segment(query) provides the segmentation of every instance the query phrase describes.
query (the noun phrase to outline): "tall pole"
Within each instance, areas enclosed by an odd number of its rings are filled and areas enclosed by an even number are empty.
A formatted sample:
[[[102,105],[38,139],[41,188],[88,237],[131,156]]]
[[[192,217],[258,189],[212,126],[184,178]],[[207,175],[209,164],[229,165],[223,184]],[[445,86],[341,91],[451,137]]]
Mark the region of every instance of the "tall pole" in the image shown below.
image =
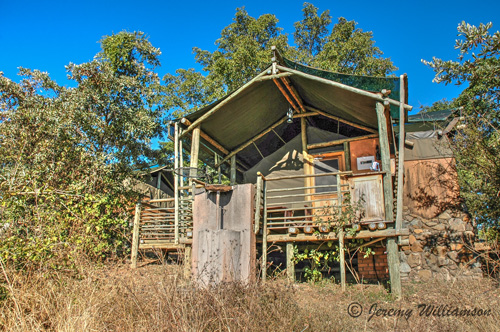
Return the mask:
[[[390,152],[387,125],[387,119],[385,113],[385,107],[381,102],[377,102],[376,106],[379,134],[379,140],[383,175],[383,182],[385,210],[385,219],[388,221],[394,221],[393,206],[393,197],[392,178],[390,166]],[[391,286],[391,291],[397,298],[401,298],[401,291],[400,266],[398,249],[398,245],[395,237],[389,237],[387,240],[387,255]]]

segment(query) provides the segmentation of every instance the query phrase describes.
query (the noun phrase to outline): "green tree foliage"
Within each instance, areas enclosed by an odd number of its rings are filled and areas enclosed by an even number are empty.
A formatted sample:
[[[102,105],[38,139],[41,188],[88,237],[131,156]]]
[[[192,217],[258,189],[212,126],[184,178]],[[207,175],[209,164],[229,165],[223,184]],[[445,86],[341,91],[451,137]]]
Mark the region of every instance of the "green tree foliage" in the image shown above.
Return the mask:
[[[498,230],[500,218],[500,71],[500,32],[490,33],[491,23],[475,26],[462,22],[458,27],[458,37],[455,48],[459,51],[458,61],[445,61],[435,57],[431,62],[422,61],[436,71],[434,82],[448,84],[453,83],[466,86],[464,90],[456,100],[457,106],[461,107],[459,115],[464,117],[464,126],[459,127],[452,143],[457,162],[458,173],[464,199],[471,214],[485,227],[490,226]]]
[[[0,257],[22,268],[67,268],[73,266],[76,260],[82,257],[100,259],[124,251],[128,227],[130,199],[134,194],[129,184],[133,177],[135,165],[150,160],[155,156],[150,147],[150,139],[160,134],[162,111],[158,104],[161,96],[158,78],[152,69],[158,64],[159,50],[152,47],[142,34],[123,32],[116,35],[104,37],[102,41],[103,50],[93,61],[79,65],[71,64],[67,66],[69,77],[78,84],[73,88],[60,87],[45,73],[20,68],[20,73],[24,78],[17,84],[0,74]]]
[[[296,22],[294,36],[295,46],[289,44],[288,37],[278,25],[279,21],[275,15],[265,14],[257,18],[251,17],[244,8],[238,8],[232,23],[222,30],[220,38],[215,41],[217,49],[212,52],[194,47],[195,58],[207,75],[198,74],[194,69],[185,70],[180,68],[175,75],[166,75],[164,79],[168,86],[166,107],[176,110],[175,116],[179,116],[188,110],[206,105],[247,82],[257,74],[267,68],[271,62],[271,46],[275,45],[282,55],[305,64],[328,70],[351,74],[385,76],[397,69],[389,58],[383,58],[381,49],[377,48],[371,32],[364,32],[356,26],[356,22],[341,18],[330,28],[332,20],[328,10],[318,15],[318,9],[309,3],[304,3],[302,20]]]
[[[436,112],[434,111],[451,110],[457,108],[457,104],[456,99],[448,100],[445,98],[442,99],[435,102],[431,105],[430,106],[426,105],[421,105],[419,112],[419,113]]]

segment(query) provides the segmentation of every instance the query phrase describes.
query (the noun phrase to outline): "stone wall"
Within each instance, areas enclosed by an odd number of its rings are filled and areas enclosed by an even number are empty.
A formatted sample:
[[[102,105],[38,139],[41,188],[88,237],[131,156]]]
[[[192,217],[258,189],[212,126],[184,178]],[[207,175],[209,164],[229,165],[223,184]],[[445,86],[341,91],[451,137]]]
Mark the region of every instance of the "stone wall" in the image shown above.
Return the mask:
[[[446,280],[453,280],[457,278],[480,278],[482,274],[481,265],[474,260],[473,253],[469,250],[473,245],[475,236],[473,227],[467,215],[463,212],[455,210],[447,210],[435,218],[427,219],[412,213],[405,207],[404,213],[403,228],[410,229],[410,235],[402,238],[402,246],[400,246],[400,270],[402,280],[426,281],[435,278]]]

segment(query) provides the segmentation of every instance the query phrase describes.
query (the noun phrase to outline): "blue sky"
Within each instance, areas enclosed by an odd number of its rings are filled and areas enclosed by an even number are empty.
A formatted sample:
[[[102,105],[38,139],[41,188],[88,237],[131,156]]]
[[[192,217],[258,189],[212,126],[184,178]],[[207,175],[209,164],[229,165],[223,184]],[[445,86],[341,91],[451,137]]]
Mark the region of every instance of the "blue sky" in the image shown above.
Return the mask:
[[[142,31],[148,34],[153,45],[162,49],[160,75],[172,73],[178,68],[198,68],[191,50],[195,46],[211,51],[215,49],[214,41],[220,36],[220,31],[232,21],[236,8],[244,6],[251,16],[257,17],[266,13],[275,14],[280,21],[279,25],[289,34],[289,41],[293,42],[293,23],[302,19],[303,1],[201,1],[94,1],[24,1],[0,0],[0,70],[8,77],[17,81],[17,67],[21,66],[49,72],[58,83],[67,86],[65,67],[69,62],[80,63],[90,61],[99,50],[98,42],[102,36],[123,31]],[[396,74],[408,73],[409,82],[409,103],[416,108],[444,98],[450,99],[457,96],[463,88],[452,85],[448,86],[432,83],[434,72],[421,63],[421,59],[431,60],[433,56],[451,60],[456,58],[458,53],[454,48],[458,23],[462,21],[477,25],[481,22],[493,22],[493,31],[500,30],[500,1],[485,0],[477,1],[341,1],[317,1],[310,1],[322,12],[328,8],[335,22],[339,16],[358,22],[358,27],[365,31],[372,31],[377,45],[394,63],[399,69]]]

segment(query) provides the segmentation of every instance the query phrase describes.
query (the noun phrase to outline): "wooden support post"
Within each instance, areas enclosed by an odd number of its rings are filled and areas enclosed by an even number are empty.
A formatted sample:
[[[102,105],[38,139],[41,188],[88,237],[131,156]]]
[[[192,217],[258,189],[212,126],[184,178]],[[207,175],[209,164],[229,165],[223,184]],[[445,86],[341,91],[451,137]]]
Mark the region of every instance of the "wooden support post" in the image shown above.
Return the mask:
[[[342,291],[346,291],[346,283],[345,254],[344,235],[344,231],[343,226],[342,226],[339,232],[339,245],[340,251],[339,249],[340,263],[341,284]]]
[[[234,155],[231,157],[231,161],[230,178],[230,185],[235,185],[236,183],[236,155]]]
[[[192,262],[192,248],[190,245],[186,245],[184,249],[184,259],[183,264],[184,262],[184,277],[188,280],[191,276]]]
[[[347,171],[351,171],[351,166],[350,147],[350,142],[344,142],[343,145],[344,149],[345,165],[345,170]]]
[[[294,243],[289,241],[286,245],[286,270],[288,279],[292,282],[296,281],[295,280],[295,274],[294,253]]]
[[[183,148],[183,144],[182,139],[179,139],[179,149],[178,163],[178,167],[184,167]],[[179,182],[180,186],[184,186],[184,178],[183,176],[179,176]]]
[[[267,191],[267,185],[265,180],[263,183],[264,202],[263,215],[262,243],[262,264],[261,268],[262,272],[262,281],[266,283],[267,273]]]
[[[345,257],[345,253],[344,236],[345,238],[344,229],[344,225],[341,223],[338,236],[339,238],[339,256],[341,281],[341,285],[342,291],[346,291],[346,280]],[[342,186],[340,173],[336,175],[337,189],[337,197],[338,201],[337,202],[340,216],[342,213],[343,198],[342,195]]]
[[[393,208],[393,198],[392,177],[390,167],[390,157],[389,140],[387,130],[387,122],[385,114],[385,107],[381,102],[377,102],[376,107],[379,131],[379,138],[382,167],[382,171],[384,172],[383,179],[385,210],[386,221],[394,221]],[[389,269],[391,287],[391,291],[397,298],[401,298],[401,291],[400,266],[398,247],[396,240],[396,238],[387,238],[387,257]]]
[[[193,168],[197,168],[198,166],[199,147],[200,145],[200,129],[201,128],[197,127],[193,130],[191,148],[191,154],[190,167]],[[190,177],[191,179],[196,177],[197,176],[196,171],[197,170],[191,169]]]
[[[387,122],[385,112],[385,108],[383,104],[377,101],[376,108],[379,131],[379,140],[382,168],[383,173],[384,171],[383,180],[384,199],[385,207],[385,220],[390,221],[394,221],[393,210],[393,197],[392,178],[390,164],[390,153],[388,133],[387,126]]]
[[[135,214],[133,228],[132,244],[131,261],[131,267],[136,269],[137,265],[137,261],[139,242],[139,233],[140,223],[141,207],[141,203],[137,203],[135,209]]]
[[[396,213],[396,220],[395,224],[396,230],[400,230],[402,228],[403,210],[403,189],[404,167],[405,133],[405,112],[404,108],[400,105],[399,128],[398,160],[397,181],[397,195],[396,200],[397,204]],[[406,102],[405,99],[405,75],[400,75],[400,100],[402,104]]]
[[[179,183],[182,187],[182,176],[179,175],[179,168],[182,167],[182,144],[181,140],[179,140],[179,129],[177,121],[174,126],[174,175],[174,236],[174,241],[177,245],[179,241],[179,210],[180,206],[179,193]],[[181,161],[181,163],[179,166],[179,161]]]
[[[260,172],[257,173],[256,194],[255,210],[254,219],[254,231],[256,235],[258,235],[260,228],[260,215],[261,211],[260,207],[262,203],[262,198],[263,180],[261,175],[260,177]]]
[[[303,152],[308,152],[307,139],[307,125],[306,118],[302,117],[301,120],[301,130],[302,148]]]

